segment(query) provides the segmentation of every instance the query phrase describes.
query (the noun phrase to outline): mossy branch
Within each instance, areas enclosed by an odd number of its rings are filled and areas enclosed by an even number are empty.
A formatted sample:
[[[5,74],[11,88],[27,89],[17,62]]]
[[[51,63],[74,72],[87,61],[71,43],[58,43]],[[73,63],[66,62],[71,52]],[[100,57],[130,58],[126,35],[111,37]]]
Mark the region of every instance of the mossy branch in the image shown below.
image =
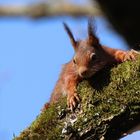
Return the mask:
[[[54,105],[43,111],[29,127],[21,133],[19,137],[13,138],[16,140],[61,140],[65,139],[66,140],[94,140],[92,139],[101,140],[116,140],[123,136],[123,134],[136,125],[140,122],[140,61],[140,57],[135,61],[128,61],[113,67],[114,68],[106,68],[99,72],[92,78],[87,81],[84,81],[79,84],[77,89],[79,94],[81,98],[81,102],[73,113],[66,109],[66,100],[61,99],[58,104]]]

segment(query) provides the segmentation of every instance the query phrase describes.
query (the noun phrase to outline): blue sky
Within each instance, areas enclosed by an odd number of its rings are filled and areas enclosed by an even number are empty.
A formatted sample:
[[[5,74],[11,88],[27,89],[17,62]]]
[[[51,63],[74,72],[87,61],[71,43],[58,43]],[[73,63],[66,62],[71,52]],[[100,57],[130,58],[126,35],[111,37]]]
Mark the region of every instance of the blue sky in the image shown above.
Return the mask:
[[[0,140],[11,140],[14,134],[18,135],[21,131],[27,127],[36,117],[39,113],[44,103],[48,101],[52,90],[58,77],[62,65],[71,59],[74,53],[66,33],[64,31],[62,24],[63,21],[67,22],[71,28],[76,38],[86,38],[86,32],[87,20],[83,19],[75,20],[77,19],[68,18],[59,18],[50,20],[45,19],[38,21],[33,21],[25,18],[23,19],[5,19],[7,18],[0,19],[0,42],[1,40],[0,49],[0,108],[1,112],[0,119]],[[114,31],[110,30],[110,25],[106,24],[105,20],[101,18],[96,18],[97,29],[97,33],[102,43],[111,47],[120,48],[126,49],[127,45]],[[140,132],[133,135],[124,139],[125,140],[137,139],[140,138]],[[8,2],[10,3],[18,1],[19,2],[23,2],[23,0],[6,0],[4,1],[0,0],[0,3],[4,3]],[[28,2],[31,0],[24,0],[24,2]]]

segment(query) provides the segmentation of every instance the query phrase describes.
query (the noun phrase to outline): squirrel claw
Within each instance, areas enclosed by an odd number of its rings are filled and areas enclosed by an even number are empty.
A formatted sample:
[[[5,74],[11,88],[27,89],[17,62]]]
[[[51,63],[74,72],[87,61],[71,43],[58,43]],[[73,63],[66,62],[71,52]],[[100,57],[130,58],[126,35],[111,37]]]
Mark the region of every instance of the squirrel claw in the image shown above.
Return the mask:
[[[127,54],[124,55],[124,57],[123,61],[132,60],[136,60],[135,55],[133,51],[129,51],[125,53]]]
[[[68,96],[67,103],[67,104],[71,111],[73,111],[76,107],[78,103],[80,100],[77,94],[75,92],[75,94],[70,96],[69,98]]]

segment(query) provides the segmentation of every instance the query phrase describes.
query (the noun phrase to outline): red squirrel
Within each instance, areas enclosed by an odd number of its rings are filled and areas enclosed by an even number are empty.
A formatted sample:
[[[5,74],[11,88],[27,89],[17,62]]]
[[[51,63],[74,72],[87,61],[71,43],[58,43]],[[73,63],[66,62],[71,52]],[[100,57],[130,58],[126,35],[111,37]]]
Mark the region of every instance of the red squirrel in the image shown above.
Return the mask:
[[[86,40],[75,40],[75,39],[70,29],[67,25],[68,24],[64,23],[64,27],[70,39],[72,45],[74,49],[75,53],[74,57],[69,62],[64,65],[61,73],[55,87],[51,96],[51,98],[49,104],[52,104],[57,102],[59,98],[65,95],[67,96],[67,103],[68,107],[72,110],[77,106],[77,104],[80,100],[78,95],[76,89],[78,83],[85,78],[89,78],[95,74],[96,72],[100,70],[106,65],[123,62],[127,60],[133,60],[136,58],[135,57],[131,51],[125,51],[111,48],[101,45],[98,38],[95,34],[95,29],[94,27],[91,19],[89,19],[88,24],[88,36]],[[47,108],[48,104],[46,104]]]

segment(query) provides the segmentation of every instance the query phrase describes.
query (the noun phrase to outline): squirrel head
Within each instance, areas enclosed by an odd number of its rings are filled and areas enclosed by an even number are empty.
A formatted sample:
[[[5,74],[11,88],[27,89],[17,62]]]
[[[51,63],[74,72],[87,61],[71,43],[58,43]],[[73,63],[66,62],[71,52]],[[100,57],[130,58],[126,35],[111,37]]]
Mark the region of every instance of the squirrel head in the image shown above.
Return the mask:
[[[64,27],[70,39],[72,45],[75,51],[75,54],[73,58],[73,64],[75,65],[76,69],[76,71],[80,77],[85,78],[91,77],[94,74],[102,68],[101,65],[102,65],[100,59],[100,54],[102,47],[99,42],[99,39],[96,37],[95,32],[95,28],[92,23],[93,22],[91,18],[88,21],[88,36],[86,40],[81,40],[77,41],[75,40],[73,35],[70,29],[67,25],[68,24],[64,23]]]

